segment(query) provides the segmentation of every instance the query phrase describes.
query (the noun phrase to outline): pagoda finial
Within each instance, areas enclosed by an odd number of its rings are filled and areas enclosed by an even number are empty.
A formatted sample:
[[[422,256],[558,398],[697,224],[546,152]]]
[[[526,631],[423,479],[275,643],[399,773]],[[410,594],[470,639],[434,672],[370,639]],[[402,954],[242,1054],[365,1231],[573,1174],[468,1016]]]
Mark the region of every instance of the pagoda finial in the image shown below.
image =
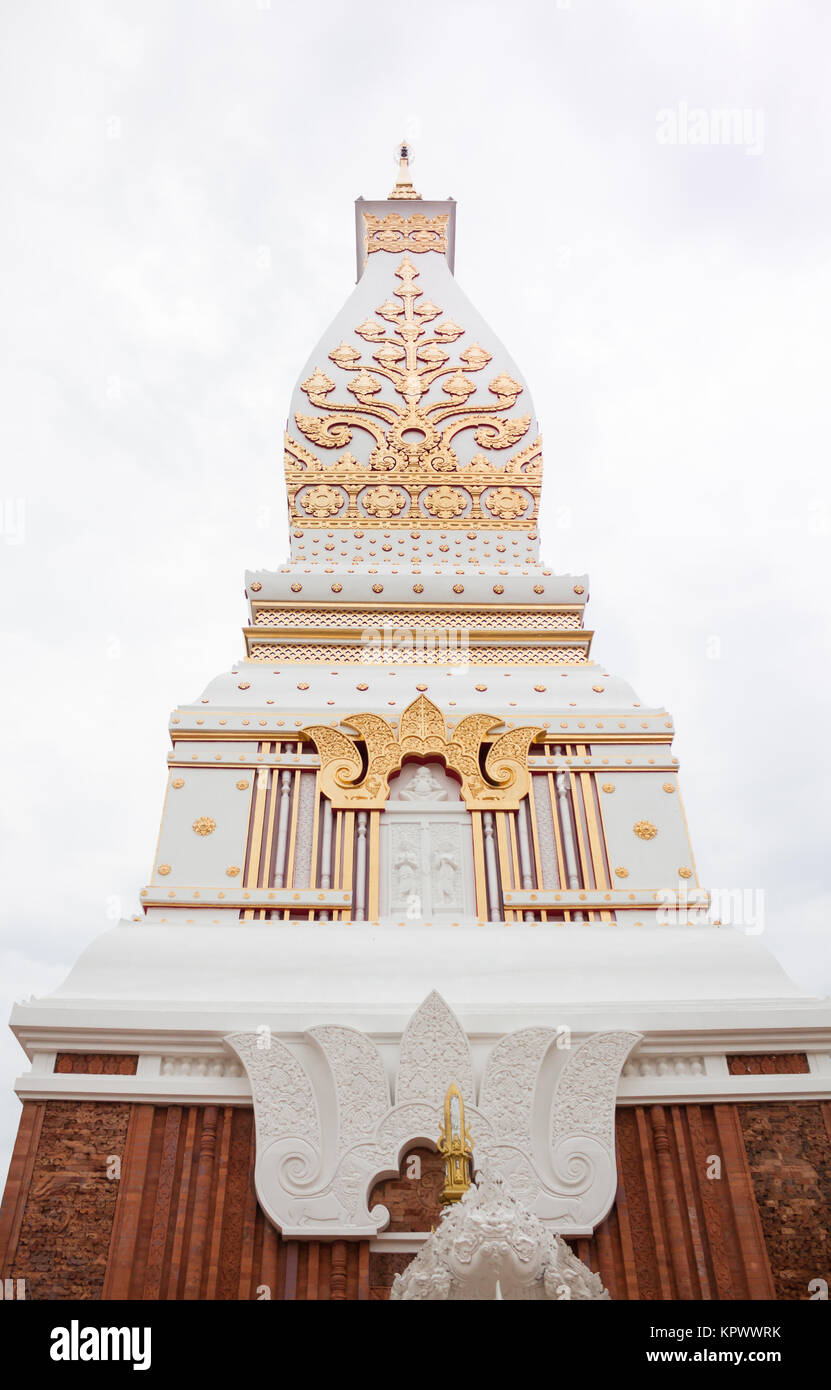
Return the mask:
[[[399,163],[398,175],[395,186],[389,196],[389,200],[421,200],[421,195],[414,190],[411,179],[409,165],[413,158],[412,146],[406,141],[401,141],[396,152]]]

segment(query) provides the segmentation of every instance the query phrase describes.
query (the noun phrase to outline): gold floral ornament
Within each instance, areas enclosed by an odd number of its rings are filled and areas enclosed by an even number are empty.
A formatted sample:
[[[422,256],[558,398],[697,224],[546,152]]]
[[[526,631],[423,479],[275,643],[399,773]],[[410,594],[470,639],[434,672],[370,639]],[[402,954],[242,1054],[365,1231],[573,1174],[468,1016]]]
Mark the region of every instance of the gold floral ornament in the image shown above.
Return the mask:
[[[436,474],[466,474],[477,502],[484,489],[501,487],[516,479],[528,487],[525,521],[535,520],[541,474],[540,440],[536,440],[500,466],[480,453],[466,466],[459,463],[457,436],[470,430],[477,445],[487,451],[513,448],[530,430],[530,414],[512,414],[524,387],[503,370],[488,382],[489,400],[475,378],[493,359],[485,347],[473,342],[456,355],[449,350],[465,329],[442,316],[442,307],[425,298],[415,265],[405,256],[396,267],[397,288],[354,332],[369,345],[366,355],[353,343],[342,342],[328,354],[343,392],[319,366],[300,386],[317,414],[295,413],[297,428],[319,450],[344,450],[357,431],[370,437],[371,445],[366,464],[347,451],[329,466],[302,443],[286,438],[286,472],[292,496],[293,523],[302,522],[305,493],[296,493],[297,484],[341,486],[350,498],[345,510],[337,510],[337,525],[352,526],[361,516],[357,501],[363,476],[368,484],[378,472],[398,475],[413,500]],[[498,525],[500,519],[485,513],[489,525]]]
[[[233,865],[229,865],[226,870],[226,876],[231,877],[235,877],[239,875],[240,871],[239,866]]]
[[[158,871],[159,875],[164,876],[170,875],[171,870],[171,866],[168,864],[160,864],[158,867]]]
[[[201,837],[207,836],[214,832],[216,828],[216,823],[214,819],[208,816],[202,816],[195,820],[192,827],[194,832]]]
[[[678,872],[679,877],[684,879],[688,879],[692,877],[692,869],[686,866],[682,866],[684,867],[679,867]]]
[[[482,501],[482,505],[493,515],[503,521],[515,520],[527,511],[530,499],[521,492],[507,487],[502,487],[494,490],[485,496]]]
[[[342,508],[346,499],[345,494],[338,489],[327,485],[319,485],[302,490],[297,499],[306,514],[320,519],[336,515]]]
[[[320,786],[335,808],[381,809],[389,796],[388,776],[400,769],[406,756],[438,757],[460,778],[463,798],[468,809],[517,809],[529,786],[528,749],[544,730],[537,726],[519,727],[492,738],[488,737],[503,721],[489,714],[472,714],[459,721],[449,738],[444,715],[423,693],[402,712],[398,734],[380,714],[353,714],[341,722],[364,743],[364,757],[355,738],[336,728],[320,725],[309,726],[302,731],[314,741],[320,756]]]
[[[469,494],[461,488],[454,488],[444,485],[440,487],[429,489],[424,495],[422,502],[424,509],[437,519],[443,520],[457,517],[465,511],[471,499]]]
[[[657,836],[658,829],[651,821],[643,820],[635,823],[633,827],[633,831],[636,836],[642,840],[647,841],[651,840]]]
[[[629,876],[629,870],[622,866],[615,867],[615,875],[623,880]]]
[[[441,214],[432,219],[418,212],[408,217],[394,213],[381,218],[373,214],[364,212],[366,256],[378,251],[393,252],[414,252],[418,254],[433,251],[445,254],[447,250],[447,227],[450,214]]]
[[[398,515],[405,507],[408,501],[407,494],[400,489],[384,485],[366,489],[359,499],[364,511],[374,518],[387,519]]]

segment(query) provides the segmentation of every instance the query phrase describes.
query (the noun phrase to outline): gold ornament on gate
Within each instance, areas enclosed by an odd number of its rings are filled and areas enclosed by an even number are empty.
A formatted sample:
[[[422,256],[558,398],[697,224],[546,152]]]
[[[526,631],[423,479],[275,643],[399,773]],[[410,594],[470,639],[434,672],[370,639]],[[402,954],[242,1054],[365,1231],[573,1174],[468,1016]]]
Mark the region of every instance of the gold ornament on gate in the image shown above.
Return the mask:
[[[447,1091],[444,1103],[444,1123],[440,1130],[440,1138],[437,1147],[443,1158],[445,1169],[445,1179],[440,1199],[444,1205],[459,1201],[471,1185],[471,1165],[473,1142],[469,1130],[466,1126],[463,1097],[458,1086],[452,1082]]]

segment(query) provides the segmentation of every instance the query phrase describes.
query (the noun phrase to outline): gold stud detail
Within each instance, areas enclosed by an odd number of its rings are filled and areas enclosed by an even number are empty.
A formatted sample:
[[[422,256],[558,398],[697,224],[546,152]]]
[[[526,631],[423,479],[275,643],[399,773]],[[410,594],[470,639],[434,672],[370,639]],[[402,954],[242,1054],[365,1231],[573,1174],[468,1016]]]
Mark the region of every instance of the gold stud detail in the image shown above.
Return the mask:
[[[237,789],[242,790],[246,790],[249,786],[249,782],[246,780],[239,780],[236,784]]]
[[[255,581],[252,582],[250,587],[253,592],[258,592],[262,590],[262,585],[260,581]]]
[[[593,685],[592,690],[597,693],[604,693],[605,687],[598,685]]]
[[[227,876],[232,878],[238,876],[240,872],[239,866],[233,865],[229,865],[225,872]]]
[[[689,867],[686,866],[678,868],[678,872],[679,876],[684,879],[689,879],[692,875],[692,871]]]
[[[483,684],[477,684],[475,688],[477,692],[484,692],[487,690],[487,686]]]
[[[237,684],[240,690],[245,690],[250,688],[250,682],[245,681]]]
[[[547,688],[545,685],[535,685],[534,688],[535,692],[540,693],[544,693]]]
[[[364,682],[357,684],[356,689],[360,691],[366,691],[368,688],[368,684]]]
[[[630,872],[625,867],[619,866],[615,868],[615,875],[622,879],[628,878]]]
[[[496,594],[500,594],[504,593],[504,586],[500,584],[493,585],[493,592]]]
[[[605,793],[610,794],[615,791],[615,784],[611,783],[603,783],[602,786],[602,791]]]
[[[171,871],[171,866],[168,864],[162,864],[158,866],[158,873],[162,876],[167,876]]]
[[[216,823],[213,818],[206,816],[202,816],[195,820],[192,827],[196,834],[203,837],[213,833],[216,828]]]
[[[460,584],[453,584],[453,593],[460,594],[464,592],[464,586]]]
[[[184,778],[174,778],[171,784],[173,788],[178,789],[184,786]]]
[[[652,840],[658,833],[657,827],[649,821],[644,820],[636,822],[633,827],[633,831],[636,836],[642,840],[647,841]]]
[[[674,793],[676,787],[671,783],[667,782],[663,784],[663,789],[665,793]]]
[[[372,592],[379,594],[383,592],[383,585],[378,583],[372,585]]]
[[[414,585],[413,586],[413,592],[419,594],[424,592],[424,586],[419,583]]]
[[[331,586],[331,591],[334,593],[340,593],[343,586],[339,583],[333,583]]]
[[[534,593],[539,595],[544,593],[544,586],[540,584],[534,586]]]
[[[573,592],[576,594],[581,595],[584,593],[584,586],[580,585],[575,585],[573,588]]]
[[[298,690],[304,691],[309,689],[309,682],[300,682],[296,684]]]

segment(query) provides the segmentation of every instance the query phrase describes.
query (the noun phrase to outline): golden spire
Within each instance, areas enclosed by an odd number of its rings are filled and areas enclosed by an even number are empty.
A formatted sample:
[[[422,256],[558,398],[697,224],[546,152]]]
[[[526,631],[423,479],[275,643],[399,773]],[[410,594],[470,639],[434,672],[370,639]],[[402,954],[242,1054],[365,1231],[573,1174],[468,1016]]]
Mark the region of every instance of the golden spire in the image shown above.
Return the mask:
[[[471,1184],[471,1161],[473,1144],[470,1133],[465,1124],[464,1103],[459,1087],[454,1082],[447,1090],[444,1105],[444,1124],[441,1128],[438,1149],[443,1156],[445,1168],[445,1181],[440,1200],[444,1204],[459,1201]]]
[[[395,186],[389,196],[389,200],[421,200],[421,195],[414,190],[410,175],[409,163],[412,157],[412,148],[406,141],[402,141],[397,150],[399,165],[398,175]]]

